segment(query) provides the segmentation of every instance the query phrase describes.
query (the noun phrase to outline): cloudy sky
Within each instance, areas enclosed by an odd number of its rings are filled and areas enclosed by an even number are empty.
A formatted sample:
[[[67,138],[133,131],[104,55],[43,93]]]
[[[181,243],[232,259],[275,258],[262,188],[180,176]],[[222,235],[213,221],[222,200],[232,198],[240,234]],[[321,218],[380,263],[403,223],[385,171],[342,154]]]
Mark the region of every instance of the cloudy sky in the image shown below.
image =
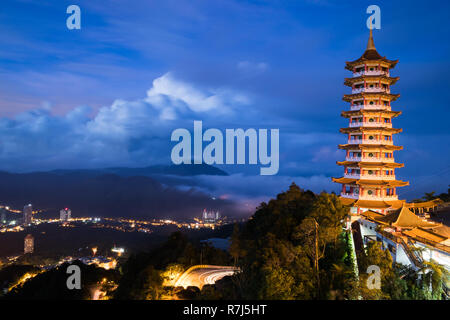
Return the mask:
[[[361,1],[315,0],[295,1],[171,0],[159,1],[39,0],[3,0],[0,7],[0,170],[22,172],[63,168],[96,168],[112,166],[136,167],[157,164],[170,164],[171,132],[178,127],[193,131],[193,120],[202,120],[204,128],[276,128],[280,130],[280,170],[277,176],[259,176],[259,166],[221,166],[231,177],[199,177],[199,187],[218,196],[243,199],[255,202],[266,199],[287,188],[292,181],[314,191],[338,191],[338,185],[332,183],[329,177],[343,174],[335,162],[345,155],[336,147],[346,139],[338,130],[347,123],[339,114],[349,106],[342,101],[342,95],[349,92],[342,82],[350,73],[344,69],[345,61],[355,60],[364,52],[368,36],[366,7],[372,3],[381,6],[381,29],[374,32],[375,44],[380,55],[401,60],[392,73],[401,79],[391,90],[402,95],[392,106],[404,112],[394,120],[394,126],[404,128],[394,141],[406,149],[395,153],[397,162],[404,162],[406,167],[396,171],[398,178],[410,181],[411,185],[398,191],[402,198],[411,199],[429,191],[444,192],[450,182],[449,117],[450,28],[448,22],[449,3],[445,1],[397,1]],[[73,3],[81,7],[81,30],[68,30],[66,8]]]

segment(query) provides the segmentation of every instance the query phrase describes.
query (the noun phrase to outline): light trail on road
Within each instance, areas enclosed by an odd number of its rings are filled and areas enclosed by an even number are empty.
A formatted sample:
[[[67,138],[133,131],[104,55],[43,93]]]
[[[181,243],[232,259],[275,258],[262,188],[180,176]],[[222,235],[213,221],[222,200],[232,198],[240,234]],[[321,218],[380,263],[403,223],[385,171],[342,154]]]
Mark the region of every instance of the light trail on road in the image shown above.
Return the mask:
[[[189,286],[195,286],[201,289],[205,284],[214,284],[219,280],[226,276],[230,276],[239,271],[236,267],[213,266],[195,266],[190,268],[181,275],[176,282],[174,286],[181,286],[185,288]]]

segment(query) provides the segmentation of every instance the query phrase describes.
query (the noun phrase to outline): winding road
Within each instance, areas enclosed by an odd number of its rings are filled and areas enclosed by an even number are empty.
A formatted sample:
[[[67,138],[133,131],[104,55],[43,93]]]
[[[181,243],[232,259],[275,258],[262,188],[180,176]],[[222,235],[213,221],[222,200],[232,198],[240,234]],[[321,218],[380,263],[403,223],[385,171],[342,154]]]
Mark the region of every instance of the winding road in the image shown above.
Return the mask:
[[[239,269],[234,267],[226,266],[202,265],[198,265],[190,268],[183,273],[175,282],[175,286],[181,286],[185,288],[189,286],[195,286],[201,289],[205,284],[212,284],[226,276],[230,276],[239,271]]]

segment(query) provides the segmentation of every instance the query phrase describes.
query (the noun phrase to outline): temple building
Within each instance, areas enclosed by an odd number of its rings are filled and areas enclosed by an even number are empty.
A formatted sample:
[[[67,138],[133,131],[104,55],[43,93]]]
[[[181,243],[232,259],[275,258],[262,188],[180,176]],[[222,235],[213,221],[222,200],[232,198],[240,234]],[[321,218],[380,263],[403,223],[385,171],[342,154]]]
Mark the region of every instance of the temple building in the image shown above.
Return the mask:
[[[397,188],[409,185],[410,183],[396,179],[396,169],[404,167],[402,163],[395,162],[394,152],[403,148],[394,144],[394,135],[403,130],[393,127],[393,120],[402,113],[392,109],[391,103],[398,99],[399,94],[391,93],[391,87],[400,78],[391,76],[391,71],[399,60],[390,60],[380,55],[375,47],[371,29],[366,50],[359,59],[346,63],[346,69],[353,73],[351,78],[345,79],[344,85],[351,87],[351,94],[345,94],[343,100],[350,104],[350,109],[341,113],[342,117],[348,119],[348,126],[339,130],[347,136],[347,143],[338,145],[339,149],[346,150],[345,160],[336,163],[343,167],[344,176],[331,179],[342,185],[340,199],[343,204],[349,207],[351,230],[356,252],[362,252],[369,241],[379,241],[391,253],[394,262],[410,265],[419,270],[426,261],[435,261],[443,265],[450,271],[450,228],[445,225],[426,219],[431,211],[437,213],[449,204],[445,204],[439,199],[424,202],[408,203],[404,200],[398,199]]]
[[[342,112],[342,116],[349,119],[348,126],[339,131],[347,135],[347,143],[337,146],[346,151],[345,161],[338,161],[337,164],[343,166],[344,176],[340,178],[332,178],[336,182],[342,184],[341,200],[344,204],[351,205],[351,213],[357,214],[371,209],[385,214],[390,209],[397,209],[401,207],[403,202],[398,200],[397,187],[407,186],[408,182],[397,180],[395,174],[396,169],[404,166],[400,163],[396,163],[394,159],[394,152],[403,148],[394,144],[394,135],[402,131],[393,127],[393,119],[401,114],[401,112],[391,110],[391,103],[398,98],[399,94],[391,93],[391,86],[398,81],[399,77],[391,77],[390,72],[396,65],[399,60],[390,60],[380,55],[375,48],[372,33],[371,29],[366,52],[358,59],[351,62],[346,62],[346,69],[352,71],[352,77],[345,79],[344,84],[352,89],[351,94],[345,94],[343,100],[350,103],[350,110]]]

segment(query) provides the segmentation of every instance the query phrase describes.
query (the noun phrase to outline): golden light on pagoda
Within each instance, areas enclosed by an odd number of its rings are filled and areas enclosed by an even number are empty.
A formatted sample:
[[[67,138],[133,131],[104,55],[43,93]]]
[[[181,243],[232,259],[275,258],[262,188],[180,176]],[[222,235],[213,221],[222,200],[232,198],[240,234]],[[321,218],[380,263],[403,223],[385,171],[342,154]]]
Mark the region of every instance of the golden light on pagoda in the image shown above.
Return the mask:
[[[401,150],[401,146],[394,145],[394,135],[403,131],[393,127],[393,119],[401,114],[401,112],[391,110],[391,103],[401,95],[391,93],[391,85],[395,84],[399,78],[391,76],[390,72],[396,65],[399,60],[389,60],[379,54],[374,45],[372,30],[370,30],[369,41],[365,52],[359,59],[346,63],[346,69],[352,72],[352,77],[345,79],[344,84],[351,88],[351,94],[344,95],[343,100],[350,103],[350,110],[341,112],[341,116],[348,119],[348,126],[339,131],[347,136],[347,142],[338,146],[338,148],[346,151],[345,160],[336,163],[344,168],[344,175],[339,178],[333,178],[333,181],[342,184],[340,199],[343,204],[351,206],[350,214],[358,214],[370,209],[385,214],[388,210],[400,208],[405,201],[398,200],[397,187],[405,186],[409,183],[395,179],[395,169],[403,167],[403,165],[394,161],[394,151]]]
[[[92,252],[94,257],[97,252],[98,248],[97,247],[93,247],[92,250]]]

